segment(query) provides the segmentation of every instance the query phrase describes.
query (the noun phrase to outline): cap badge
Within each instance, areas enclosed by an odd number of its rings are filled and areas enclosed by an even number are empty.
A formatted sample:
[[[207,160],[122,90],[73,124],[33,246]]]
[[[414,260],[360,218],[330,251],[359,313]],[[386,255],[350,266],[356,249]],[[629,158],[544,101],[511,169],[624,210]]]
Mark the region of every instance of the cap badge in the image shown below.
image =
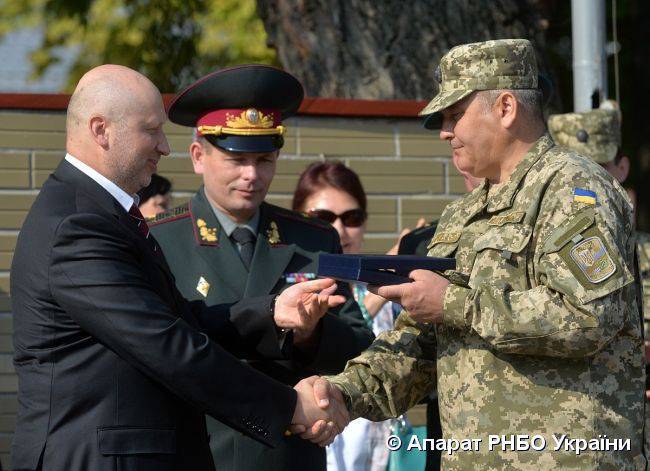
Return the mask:
[[[254,109],[255,108],[251,108],[247,110],[246,111],[246,117],[250,123],[255,124],[257,124],[260,118],[258,110]]]
[[[434,71],[434,77],[436,81],[440,84],[442,83],[442,79],[440,67],[438,65]]]
[[[217,242],[218,239],[216,233],[216,228],[208,228],[206,223],[203,219],[199,218],[196,222],[199,232],[201,239],[206,242]]]
[[[267,238],[270,244],[277,244],[281,242],[278,227],[276,222],[272,221],[269,228],[266,233]]]
[[[273,127],[273,117],[270,115],[266,115],[257,109],[249,108],[249,109],[242,111],[239,117],[230,113],[226,114],[226,126],[230,128],[240,129],[243,128],[269,128]]]
[[[582,129],[581,129],[576,133],[576,137],[578,141],[582,143],[586,143],[588,141],[589,137],[589,135],[586,130]]]

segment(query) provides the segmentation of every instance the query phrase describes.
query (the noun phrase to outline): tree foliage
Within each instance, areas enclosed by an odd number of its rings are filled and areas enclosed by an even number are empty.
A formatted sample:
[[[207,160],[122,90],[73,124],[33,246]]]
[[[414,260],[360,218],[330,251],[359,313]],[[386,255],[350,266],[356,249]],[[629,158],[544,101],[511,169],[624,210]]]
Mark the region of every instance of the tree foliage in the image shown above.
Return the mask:
[[[60,59],[56,49],[61,46],[75,48],[78,54],[68,78],[67,90],[71,89],[85,71],[94,66],[105,63],[121,64],[138,70],[150,78],[163,92],[173,92],[215,68],[241,63],[252,62],[274,64],[276,60],[274,51],[266,46],[266,32],[257,15],[255,0],[0,0],[0,34],[22,27],[44,27],[44,39],[42,45],[31,55],[35,76],[39,76],[51,65]]]

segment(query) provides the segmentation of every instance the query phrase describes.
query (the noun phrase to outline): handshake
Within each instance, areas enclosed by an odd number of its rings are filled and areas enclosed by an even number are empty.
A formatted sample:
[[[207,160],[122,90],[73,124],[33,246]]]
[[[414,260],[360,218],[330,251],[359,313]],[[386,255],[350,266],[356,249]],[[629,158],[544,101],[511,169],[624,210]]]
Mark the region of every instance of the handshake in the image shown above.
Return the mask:
[[[297,401],[290,430],[293,434],[297,434],[302,438],[324,447],[332,443],[336,435],[340,434],[350,421],[349,414],[340,390],[323,378],[317,376],[313,376],[302,380],[293,387],[297,393]]]

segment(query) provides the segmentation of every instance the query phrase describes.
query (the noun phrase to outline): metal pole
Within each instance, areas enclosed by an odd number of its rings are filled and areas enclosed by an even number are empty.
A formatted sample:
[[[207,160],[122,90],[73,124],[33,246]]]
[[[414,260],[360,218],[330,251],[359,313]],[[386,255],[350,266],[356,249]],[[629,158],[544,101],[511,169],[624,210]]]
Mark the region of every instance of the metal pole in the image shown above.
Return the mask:
[[[572,0],[572,34],[573,68],[574,111],[579,112],[589,110],[607,98],[607,66],[605,45],[606,29],[605,0]]]

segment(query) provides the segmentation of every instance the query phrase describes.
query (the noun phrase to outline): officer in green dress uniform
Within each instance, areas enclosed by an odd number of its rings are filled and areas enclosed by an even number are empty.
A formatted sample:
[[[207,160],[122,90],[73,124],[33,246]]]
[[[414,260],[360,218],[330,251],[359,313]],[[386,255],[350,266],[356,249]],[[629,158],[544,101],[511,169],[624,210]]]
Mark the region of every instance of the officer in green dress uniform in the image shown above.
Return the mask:
[[[267,203],[264,199],[273,177],[285,130],[282,121],[296,112],[303,98],[303,88],[295,77],[276,68],[259,65],[247,65],[217,71],[201,79],[175,97],[168,111],[171,122],[196,128],[190,152],[195,172],[203,176],[203,184],[189,202],[155,218],[150,224],[152,232],[164,250],[179,289],[187,299],[212,305],[234,302],[247,297],[279,293],[291,284],[316,277],[318,252],[340,253],[341,249],[337,233],[329,224]],[[256,353],[232,352],[256,368],[281,382],[291,385],[312,374],[340,372],[348,360],[356,356],[371,343],[373,336],[350,292],[347,283],[340,283],[338,289],[349,301],[320,318],[284,318],[281,313],[251,318],[213,319],[217,323],[225,323],[238,332],[258,329],[264,336]],[[210,443],[217,470],[324,470],[326,466],[324,449],[289,433],[275,450],[263,446],[207,416]],[[227,384],[228,378],[214,378]]]

